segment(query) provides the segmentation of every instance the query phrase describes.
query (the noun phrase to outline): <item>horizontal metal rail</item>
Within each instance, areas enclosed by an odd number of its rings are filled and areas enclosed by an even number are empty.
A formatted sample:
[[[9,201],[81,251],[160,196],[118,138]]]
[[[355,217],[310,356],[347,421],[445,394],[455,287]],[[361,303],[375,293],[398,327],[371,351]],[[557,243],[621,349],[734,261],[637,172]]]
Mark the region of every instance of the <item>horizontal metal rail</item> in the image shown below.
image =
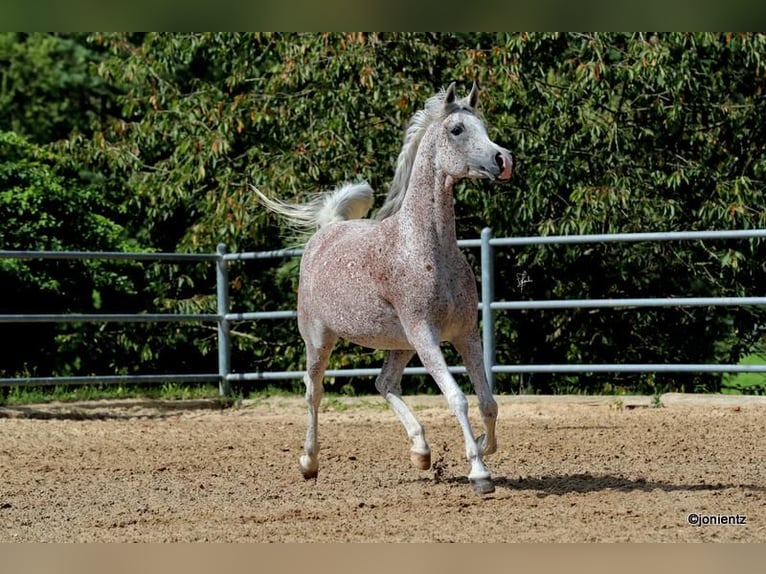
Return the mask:
[[[278,310],[274,311],[251,312],[239,313],[228,313],[224,316],[227,321],[256,321],[264,319],[287,319],[297,317],[297,311],[293,310]]]
[[[196,383],[217,382],[221,379],[218,373],[213,374],[167,374],[145,375],[99,375],[77,376],[35,377],[0,378],[0,387],[7,386],[37,386],[99,384],[151,384],[181,382],[188,383]]]
[[[65,260],[134,260],[157,261],[184,261],[188,262],[211,261],[220,259],[220,255],[208,253],[199,254],[185,253],[151,252],[99,252],[77,251],[60,251],[0,250],[0,259],[12,259],[27,260],[32,259]]]
[[[700,364],[655,364],[562,364],[494,365],[491,370],[495,373],[517,374],[528,373],[593,373],[616,372],[630,373],[651,372],[721,373],[766,373],[766,365],[722,365]],[[226,378],[232,382],[267,380],[276,380],[299,379],[305,376],[306,371],[267,371],[248,373],[231,373]],[[327,370],[324,376],[333,378],[375,376],[380,373],[381,368],[352,368],[350,369]],[[426,369],[422,367],[407,367],[403,375],[428,375]],[[466,369],[462,366],[450,366],[449,371],[453,374],[466,374]]]
[[[262,372],[240,373],[228,374],[227,379],[232,382],[243,381],[276,380],[298,379],[305,377],[306,371],[266,371]],[[376,376],[381,372],[380,368],[354,368],[335,370],[329,369],[325,372],[325,377],[334,377],[338,378],[347,377]],[[404,375],[428,375],[426,369],[422,367],[409,367],[404,370]],[[447,369],[453,374],[465,374],[466,370],[464,366],[452,366]]]
[[[221,316],[214,314],[154,314],[150,313],[128,314],[83,314],[74,313],[70,314],[12,314],[0,315],[0,323],[41,323],[45,322],[60,323],[113,322],[216,322],[221,320]],[[297,317],[297,312],[293,310],[276,311],[249,312],[243,313],[226,313],[223,318],[227,321],[254,321],[266,319],[285,319]]]
[[[661,307],[718,306],[766,306],[766,297],[719,297],[701,298],[641,298],[607,299],[541,300],[519,301],[493,301],[490,306],[493,310],[561,309],[574,308],[616,308]],[[12,314],[0,315],[0,323],[39,323],[43,322],[64,323],[109,322],[216,322],[222,318],[216,314],[154,314],[150,313],[128,314],[73,314]],[[256,312],[228,313],[223,318],[228,321],[251,321],[294,318],[298,315],[294,309]]]
[[[220,316],[215,314],[162,314],[148,313],[126,314],[85,314],[74,313],[70,314],[16,314],[0,315],[0,323],[40,323],[44,322],[61,323],[115,322],[214,322],[220,320]]]
[[[599,373],[612,372],[635,373],[730,373],[766,373],[766,364],[750,365],[739,364],[735,365],[715,364],[670,364],[654,363],[652,364],[561,364],[537,365],[533,364],[521,365],[494,365],[491,370],[496,373],[516,374],[521,373]]]
[[[720,373],[766,373],[766,365],[721,365],[699,364],[549,364],[547,365],[495,365],[491,368],[494,373],[517,374],[540,373],[594,373],[617,372],[630,373],[653,372]],[[141,384],[182,382],[193,383],[218,382],[221,377],[217,374],[122,375],[0,378],[0,386],[32,386],[90,384]],[[304,370],[294,371],[273,371],[242,373],[230,373],[225,378],[230,382],[244,382],[270,380],[284,380],[301,379],[306,375]],[[368,377],[378,376],[380,368],[328,369],[324,376],[333,378]],[[422,367],[407,367],[403,375],[428,375],[427,371]],[[453,374],[466,374],[466,369],[462,366],[450,366],[449,371]]]
[[[766,238],[766,229],[754,229],[752,230],[726,230],[663,232],[647,232],[604,234],[586,234],[489,238],[489,244],[494,247],[562,244],[609,243],[618,243],[707,240]],[[299,256],[303,254],[303,248],[288,248],[278,250],[254,252],[233,253],[224,255],[226,261],[263,259]],[[477,248],[482,246],[482,239],[458,239],[458,246],[464,248]]]
[[[705,297],[685,298],[677,297],[675,298],[646,298],[600,299],[545,300],[515,301],[499,301],[491,303],[491,308],[499,310],[556,309],[579,308],[623,308],[656,307],[724,306],[761,306],[766,305],[766,297]]]
[[[226,261],[239,261],[252,260],[269,259],[287,257],[293,257],[302,255],[304,250],[301,248],[287,248],[285,249],[266,251],[254,252],[232,253],[226,254],[222,257]]]
[[[754,229],[752,230],[721,230],[699,231],[657,232],[620,233],[610,234],[586,234],[490,238],[490,246],[517,246],[534,245],[600,243],[614,243],[680,241],[766,238],[766,229]],[[460,247],[481,247],[481,239],[465,239],[457,241]]]

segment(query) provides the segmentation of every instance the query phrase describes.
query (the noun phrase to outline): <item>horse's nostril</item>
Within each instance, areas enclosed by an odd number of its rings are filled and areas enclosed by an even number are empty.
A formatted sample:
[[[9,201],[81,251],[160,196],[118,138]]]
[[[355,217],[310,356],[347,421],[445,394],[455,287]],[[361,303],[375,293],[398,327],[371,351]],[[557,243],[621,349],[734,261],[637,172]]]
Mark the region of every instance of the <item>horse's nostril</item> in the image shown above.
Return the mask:
[[[504,169],[504,160],[502,154],[498,152],[495,157],[495,161],[497,165],[501,170]]]

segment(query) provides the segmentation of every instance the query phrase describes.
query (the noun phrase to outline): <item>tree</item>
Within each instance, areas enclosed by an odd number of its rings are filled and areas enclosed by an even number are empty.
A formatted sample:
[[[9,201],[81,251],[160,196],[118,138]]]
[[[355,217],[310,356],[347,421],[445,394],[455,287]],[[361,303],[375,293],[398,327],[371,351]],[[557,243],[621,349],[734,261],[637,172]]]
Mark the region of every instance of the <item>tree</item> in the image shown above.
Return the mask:
[[[12,33],[4,32],[0,34],[0,130],[14,132],[38,144],[46,144],[68,138],[72,132],[81,132],[89,135],[111,112],[112,94],[106,83],[90,68],[101,56],[87,44],[87,34]]]
[[[763,228],[766,224],[763,198],[766,161],[760,143],[764,138],[764,61],[766,38],[762,35],[685,34],[509,35],[503,47],[491,46],[481,52],[490,73],[504,63],[504,72],[491,80],[502,99],[492,115],[515,135],[517,155],[523,159],[515,183],[524,191],[514,198],[494,200],[489,215],[497,234],[521,235],[746,228]],[[696,244],[650,244],[622,247],[610,245],[569,248],[536,248],[510,254],[498,296],[508,298],[564,298],[654,296],[737,295],[756,294],[765,277],[763,241]],[[499,352],[505,362],[615,362],[616,357],[625,362],[734,362],[757,343],[764,323],[763,309],[688,310],[527,312],[503,318],[504,343]],[[566,382],[579,390],[602,390],[603,377],[537,377],[536,389],[551,390]],[[655,383],[678,388],[717,389],[719,376],[673,377]],[[613,377],[611,381],[642,391],[652,389],[637,376]],[[531,281],[521,293],[513,276],[523,272]]]
[[[135,244],[125,237],[123,228],[111,219],[110,206],[104,202],[99,190],[90,184],[68,178],[57,172],[59,161],[55,155],[13,133],[0,132],[0,237],[3,250],[77,250],[118,251],[136,249]],[[0,312],[4,314],[84,312],[106,312],[120,306],[136,307],[136,299],[143,282],[143,270],[136,263],[101,261],[50,261],[0,258]],[[24,324],[1,324],[5,349],[0,371],[5,377],[22,373],[43,375],[76,373],[86,368],[90,374],[118,363],[119,359],[129,360],[133,355],[124,344],[100,344],[116,333],[112,327],[85,325]]]

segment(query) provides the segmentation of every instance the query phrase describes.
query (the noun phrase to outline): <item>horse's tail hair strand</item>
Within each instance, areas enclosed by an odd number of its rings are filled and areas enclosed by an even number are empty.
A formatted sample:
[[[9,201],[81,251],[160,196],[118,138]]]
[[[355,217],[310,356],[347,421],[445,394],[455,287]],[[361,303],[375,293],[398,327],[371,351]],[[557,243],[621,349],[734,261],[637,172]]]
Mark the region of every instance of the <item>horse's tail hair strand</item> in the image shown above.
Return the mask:
[[[281,217],[293,228],[300,231],[314,231],[330,223],[346,220],[364,218],[373,205],[374,198],[373,190],[366,181],[357,183],[346,183],[333,190],[321,193],[307,202],[299,205],[268,197],[255,187],[251,187],[261,203],[268,209]]]

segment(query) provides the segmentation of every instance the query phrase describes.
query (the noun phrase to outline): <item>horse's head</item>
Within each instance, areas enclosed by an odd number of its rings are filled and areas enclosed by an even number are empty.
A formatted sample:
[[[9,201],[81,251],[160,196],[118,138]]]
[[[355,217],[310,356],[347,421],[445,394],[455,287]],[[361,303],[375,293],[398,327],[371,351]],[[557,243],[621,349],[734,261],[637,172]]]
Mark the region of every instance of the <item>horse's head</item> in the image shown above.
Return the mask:
[[[455,92],[455,84],[451,83],[445,94],[443,119],[433,128],[439,131],[434,135],[437,139],[436,160],[438,168],[454,179],[475,178],[489,178],[495,180],[508,180],[511,176],[514,161],[509,151],[490,140],[484,123],[476,113],[478,98],[478,88],[475,82],[470,93],[465,99],[457,100]]]

